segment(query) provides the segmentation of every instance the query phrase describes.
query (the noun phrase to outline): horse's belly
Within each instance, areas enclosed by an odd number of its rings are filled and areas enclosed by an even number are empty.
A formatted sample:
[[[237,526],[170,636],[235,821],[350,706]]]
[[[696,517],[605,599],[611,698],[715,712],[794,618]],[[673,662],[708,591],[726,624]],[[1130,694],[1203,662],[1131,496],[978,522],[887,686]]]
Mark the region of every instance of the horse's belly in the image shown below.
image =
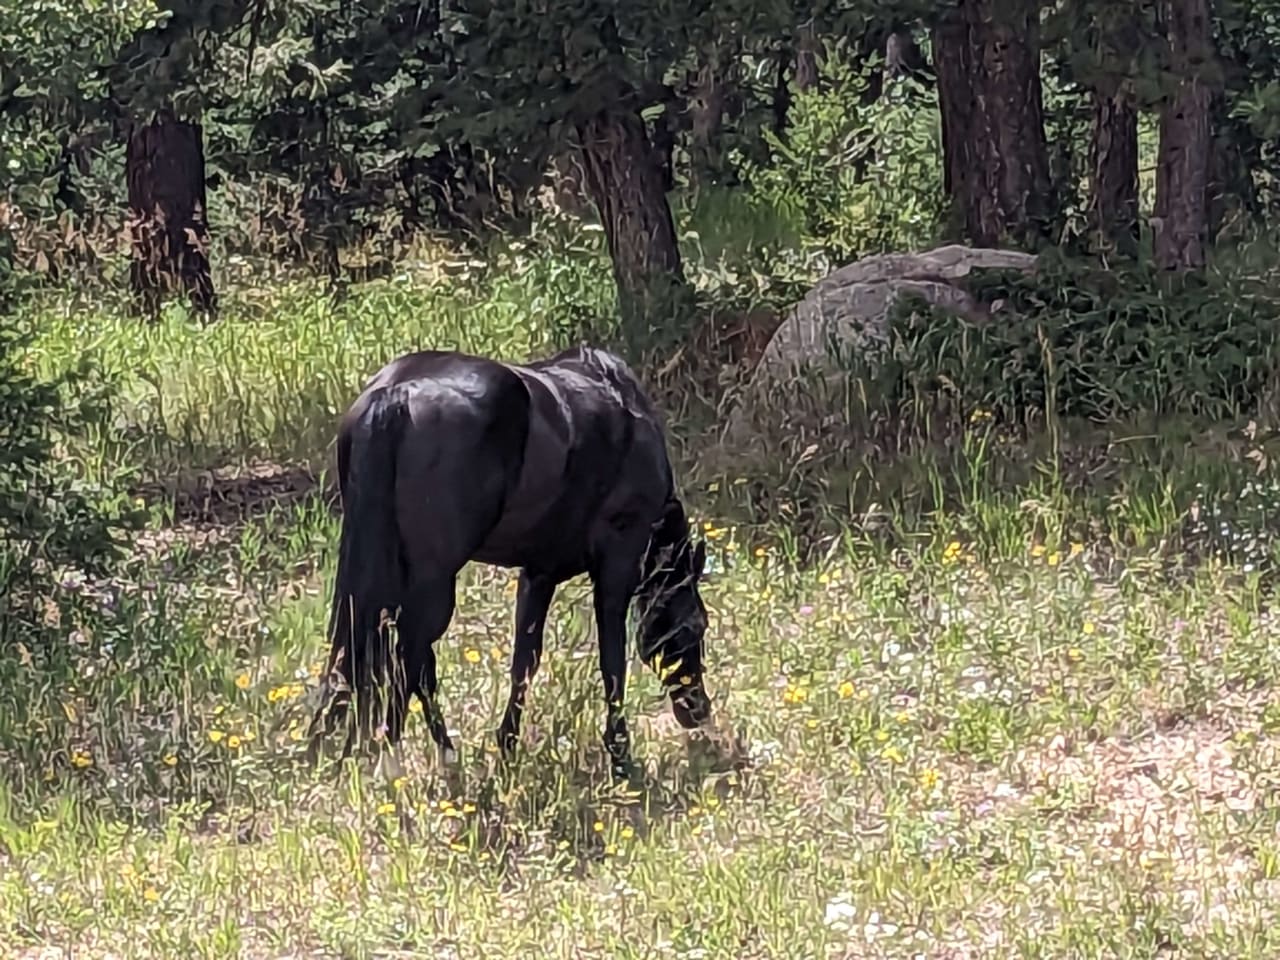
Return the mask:
[[[574,529],[568,518],[557,517],[555,509],[540,511],[519,508],[504,513],[475,555],[477,561],[505,567],[519,567],[570,574],[578,572],[585,567],[585,541]]]

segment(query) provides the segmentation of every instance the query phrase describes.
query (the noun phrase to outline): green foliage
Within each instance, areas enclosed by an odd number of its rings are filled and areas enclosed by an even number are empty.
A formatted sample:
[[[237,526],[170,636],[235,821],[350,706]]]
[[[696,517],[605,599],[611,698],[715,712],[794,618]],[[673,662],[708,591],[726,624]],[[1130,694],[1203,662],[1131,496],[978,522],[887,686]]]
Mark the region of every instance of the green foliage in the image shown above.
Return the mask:
[[[974,277],[970,287],[984,300],[999,307],[981,323],[903,300],[894,314],[887,360],[875,376],[878,394],[889,407],[921,398],[956,413],[987,410],[1008,422],[1024,422],[1029,417],[1056,415],[1110,422],[1140,415],[1188,415],[1219,419],[1257,413],[1271,401],[1280,376],[1280,304],[1268,286],[1244,276],[1171,278],[1146,265],[1104,270],[1092,263],[1044,255],[1037,276],[989,274]]]
[[[908,78],[888,84],[880,98],[868,106],[861,103],[868,79],[843,63],[830,61],[825,68],[830,84],[797,95],[789,114],[790,122],[785,139],[767,130],[762,133],[771,151],[766,164],[740,158],[742,175],[755,195],[794,222],[803,224],[804,245],[822,252],[838,265],[875,252],[918,248],[934,240],[943,209],[940,138],[935,94]]]
[[[119,555],[120,533],[133,526],[137,515],[118,493],[84,480],[82,467],[66,459],[67,446],[93,426],[108,422],[107,391],[93,377],[91,368],[83,360],[51,381],[34,375],[27,350],[34,338],[30,328],[15,316],[0,325],[0,515],[0,562],[6,582],[2,603],[22,602],[31,599],[30,589],[66,565],[101,575]]]

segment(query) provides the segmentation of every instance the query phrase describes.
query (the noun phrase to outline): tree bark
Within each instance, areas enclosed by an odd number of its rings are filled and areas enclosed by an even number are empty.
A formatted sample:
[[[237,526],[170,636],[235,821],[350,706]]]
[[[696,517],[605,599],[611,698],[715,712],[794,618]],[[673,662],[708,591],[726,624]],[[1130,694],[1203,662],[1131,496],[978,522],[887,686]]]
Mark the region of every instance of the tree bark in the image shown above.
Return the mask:
[[[1090,225],[1098,249],[1115,251],[1128,257],[1136,254],[1139,235],[1138,206],[1138,116],[1130,84],[1122,82],[1108,90],[1097,86],[1093,91],[1093,124],[1090,149],[1091,190],[1089,203]]]
[[[126,152],[126,173],[132,255],[131,284],[144,312],[154,317],[165,294],[178,289],[184,290],[197,311],[212,315],[217,309],[208,256],[204,158],[201,125],[178,120],[168,110],[160,112],[150,123],[135,125],[130,131]]]
[[[690,139],[691,155],[691,174],[695,183],[714,181],[721,168],[720,140],[726,103],[726,95],[721,52],[717,45],[711,44],[701,52],[697,71],[692,80],[692,94],[689,107],[691,119]]]
[[[779,138],[785,138],[788,125],[789,114],[792,98],[788,78],[788,73],[794,58],[790,50],[785,49],[776,57],[772,103],[773,131]]]
[[[1160,115],[1155,207],[1152,221],[1154,253],[1157,264],[1168,271],[1188,271],[1205,266],[1208,234],[1208,188],[1211,153],[1211,91],[1201,72],[1213,59],[1209,0],[1167,0],[1162,9],[1167,35],[1172,72],[1177,78],[1177,87],[1163,104]]]
[[[884,72],[886,79],[897,79],[901,77],[910,77],[925,84],[929,82],[927,63],[910,29],[899,28],[890,31],[886,40],[884,53],[885,59]]]
[[[1039,67],[1038,4],[1033,0],[960,0],[959,5],[940,18],[934,29],[935,66],[938,79],[944,153],[944,183],[967,238],[981,246],[996,246],[1009,241],[1031,247],[1047,232],[1047,201],[1050,185]]]
[[[686,284],[671,210],[663,186],[661,171],[641,117],[636,111],[619,108],[598,113],[580,126],[586,188],[599,212],[613,266],[624,334],[630,348],[642,348],[650,330],[665,327],[676,299]]]
[[[799,27],[797,37],[793,78],[797,91],[803,92],[817,86],[819,78],[819,57],[820,45],[813,20]]]

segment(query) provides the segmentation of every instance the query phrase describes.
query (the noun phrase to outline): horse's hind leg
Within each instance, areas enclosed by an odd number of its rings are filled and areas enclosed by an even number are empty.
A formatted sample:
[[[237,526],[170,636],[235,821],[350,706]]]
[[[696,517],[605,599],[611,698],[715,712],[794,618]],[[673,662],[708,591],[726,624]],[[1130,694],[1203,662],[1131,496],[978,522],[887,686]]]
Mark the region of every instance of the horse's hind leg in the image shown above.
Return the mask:
[[[438,680],[434,642],[444,634],[452,618],[455,605],[455,577],[451,575],[435,579],[415,581],[407,590],[398,623],[400,667],[389,706],[387,737],[390,744],[398,744],[402,735],[410,696],[416,695],[422,704],[430,732],[446,763],[451,763],[456,755],[437,700]]]
[[[557,584],[552,578],[532,576],[526,571],[522,571],[519,578],[516,611],[516,627],[510,674],[511,688],[508,702],[498,733],[498,744],[505,755],[511,752],[518,738],[527,691],[542,656],[545,621]]]

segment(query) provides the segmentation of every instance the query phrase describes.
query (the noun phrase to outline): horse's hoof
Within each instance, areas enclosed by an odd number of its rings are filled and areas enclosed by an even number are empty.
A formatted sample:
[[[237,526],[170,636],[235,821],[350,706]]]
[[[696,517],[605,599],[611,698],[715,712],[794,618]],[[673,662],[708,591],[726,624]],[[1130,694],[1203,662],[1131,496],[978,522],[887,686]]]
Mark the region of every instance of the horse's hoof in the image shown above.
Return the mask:
[[[496,740],[500,755],[505,760],[509,760],[513,757],[518,741],[518,735],[511,729],[501,728],[497,731]]]

